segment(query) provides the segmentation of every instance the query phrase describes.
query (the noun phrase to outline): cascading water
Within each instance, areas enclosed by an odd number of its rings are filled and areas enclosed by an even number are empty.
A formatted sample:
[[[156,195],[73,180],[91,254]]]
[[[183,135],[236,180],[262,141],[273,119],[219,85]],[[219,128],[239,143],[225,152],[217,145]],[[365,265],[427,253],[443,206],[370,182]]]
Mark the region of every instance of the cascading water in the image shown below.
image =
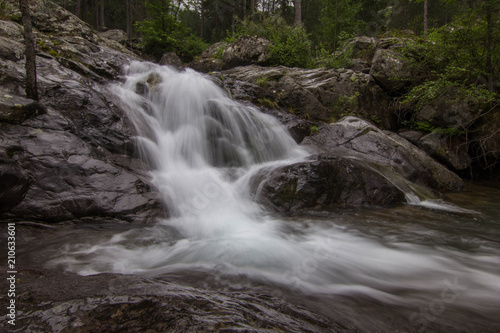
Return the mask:
[[[124,107],[134,121],[140,134],[139,140],[145,156],[152,164],[156,184],[164,197],[173,218],[184,219],[179,226],[189,236],[197,235],[209,237],[213,234],[232,232],[240,228],[256,227],[256,217],[262,212],[242,192],[236,179],[257,165],[281,163],[285,160],[302,157],[304,153],[276,120],[250,107],[246,107],[233,101],[219,88],[206,78],[193,71],[187,71],[181,74],[171,68],[136,62],[129,67],[125,84],[116,88]]]
[[[52,242],[40,244],[36,260],[42,260],[46,265],[85,274],[108,272],[130,273],[182,280],[194,276],[200,279],[194,285],[239,289],[260,287],[263,293],[277,293],[284,297],[314,298],[314,309],[346,321],[366,331],[387,331],[395,327],[422,330],[440,322],[438,330],[448,326],[458,330],[471,326],[487,331],[499,307],[500,281],[499,230],[498,221],[481,215],[460,215],[468,211],[437,212],[410,205],[398,208],[335,214],[323,218],[279,219],[271,216],[248,195],[248,178],[263,168],[272,168],[303,159],[307,155],[291,138],[275,119],[230,99],[224,91],[202,75],[189,70],[180,73],[171,68],[136,62],[128,67],[124,83],[114,88],[114,92],[139,131],[138,143],[144,158],[152,165],[154,182],[163,195],[171,217],[153,226],[131,227],[125,231],[112,229],[78,230],[57,235]]]

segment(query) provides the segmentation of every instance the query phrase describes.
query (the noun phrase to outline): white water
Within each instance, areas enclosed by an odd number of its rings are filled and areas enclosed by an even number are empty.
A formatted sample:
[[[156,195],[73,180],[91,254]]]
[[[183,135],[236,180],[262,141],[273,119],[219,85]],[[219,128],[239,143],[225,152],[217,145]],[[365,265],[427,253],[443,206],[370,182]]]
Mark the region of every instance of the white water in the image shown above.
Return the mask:
[[[323,297],[347,297],[385,304],[395,313],[400,310],[408,325],[411,314],[439,299],[449,283],[454,285],[454,302],[445,303],[448,312],[440,311],[441,319],[448,313],[452,321],[466,313],[488,315],[498,309],[500,288],[498,248],[494,242],[482,241],[473,252],[432,244],[431,238],[446,239],[447,235],[431,228],[404,224],[404,220],[392,221],[392,212],[388,214],[389,227],[375,218],[374,226],[359,229],[346,227],[343,215],[328,220],[285,220],[272,217],[249,197],[247,186],[252,174],[263,168],[270,168],[300,160],[307,155],[291,138],[276,120],[256,110],[233,101],[219,88],[208,79],[193,71],[178,72],[173,69],[146,63],[134,63],[127,69],[125,82],[114,90],[137,127],[140,134],[138,141],[145,159],[151,163],[155,182],[162,194],[172,217],[153,226],[122,231],[90,233],[64,243],[64,236],[58,239],[65,245],[49,256],[47,265],[85,274],[105,272],[133,273],[148,276],[163,276],[189,274],[195,271],[227,277],[232,281],[242,276],[264,283],[282,287],[292,292]],[[429,219],[450,218],[446,213],[433,213]],[[364,223],[371,219],[354,215],[350,219]],[[440,208],[443,204],[428,202],[431,208]],[[373,235],[374,230],[381,231],[385,236]],[[374,322],[364,317],[365,324],[369,326]],[[399,235],[412,235],[409,239]],[[346,312],[359,311],[349,308]],[[335,309],[342,309],[341,303]]]

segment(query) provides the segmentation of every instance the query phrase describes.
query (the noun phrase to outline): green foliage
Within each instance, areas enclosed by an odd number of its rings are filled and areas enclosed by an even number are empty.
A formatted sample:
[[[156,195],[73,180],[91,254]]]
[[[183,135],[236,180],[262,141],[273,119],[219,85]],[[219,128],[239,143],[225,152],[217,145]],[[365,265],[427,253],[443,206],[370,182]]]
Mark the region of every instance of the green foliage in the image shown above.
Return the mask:
[[[475,104],[484,105],[493,103],[498,101],[499,97],[497,93],[489,91],[485,87],[472,84],[468,85],[450,80],[450,79],[446,73],[441,75],[436,80],[429,80],[411,89],[409,93],[404,96],[403,103],[415,104],[417,109],[421,109],[422,107],[435,101],[443,96],[451,97],[452,96],[455,101],[466,101],[471,104]]]
[[[8,14],[7,14],[10,10],[11,9],[9,4],[7,4],[5,0],[0,0],[0,19],[4,20],[8,19]]]
[[[357,0],[337,0],[333,1],[329,0],[322,0],[323,6],[320,14],[321,30],[320,30],[323,47],[331,51],[335,51],[341,42],[356,35],[360,30],[364,22],[357,19],[357,15],[360,11],[362,7],[361,1]]]
[[[142,46],[145,53],[158,59],[166,52],[175,52],[182,60],[187,61],[192,60],[194,56],[201,53],[207,46],[203,41],[194,35],[179,21],[175,17],[172,13],[173,9],[171,0],[149,0],[144,2],[150,18],[146,20],[136,23],[136,27],[143,37]]]
[[[310,129],[310,133],[313,134],[319,133],[319,128],[316,126],[311,126]]]
[[[256,80],[256,83],[257,85],[262,87],[263,86],[269,81],[269,78],[265,77],[261,77]]]
[[[263,19],[262,23],[258,23],[248,20],[241,21],[237,33],[238,36],[247,35],[254,35],[269,39],[271,42],[269,61],[270,65],[283,65],[293,67],[309,67],[311,60],[311,42],[308,37],[304,28],[300,27],[295,27],[287,24],[283,18],[279,16],[270,16]]]
[[[259,99],[255,102],[258,102],[256,103],[262,106],[267,107],[271,109],[278,109],[279,107],[278,103],[267,98],[262,98],[264,99]]]

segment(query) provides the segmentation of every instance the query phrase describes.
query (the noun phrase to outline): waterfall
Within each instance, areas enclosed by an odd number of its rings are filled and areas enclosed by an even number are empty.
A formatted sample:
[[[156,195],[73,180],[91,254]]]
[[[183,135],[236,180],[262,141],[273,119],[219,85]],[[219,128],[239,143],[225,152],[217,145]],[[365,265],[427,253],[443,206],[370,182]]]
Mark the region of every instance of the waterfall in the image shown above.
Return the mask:
[[[115,88],[115,94],[119,96],[123,107],[136,126],[139,135],[138,139],[143,158],[149,162],[153,168],[154,182],[163,196],[172,218],[169,223],[174,223],[188,237],[211,237],[218,235],[259,229],[259,218],[263,213],[260,208],[248,198],[243,182],[244,176],[264,166],[279,165],[301,157],[305,154],[278,121],[254,108],[243,105],[229,98],[226,92],[217,86],[206,76],[191,70],[179,72],[173,68],[146,63],[134,62],[126,70],[125,82]]]

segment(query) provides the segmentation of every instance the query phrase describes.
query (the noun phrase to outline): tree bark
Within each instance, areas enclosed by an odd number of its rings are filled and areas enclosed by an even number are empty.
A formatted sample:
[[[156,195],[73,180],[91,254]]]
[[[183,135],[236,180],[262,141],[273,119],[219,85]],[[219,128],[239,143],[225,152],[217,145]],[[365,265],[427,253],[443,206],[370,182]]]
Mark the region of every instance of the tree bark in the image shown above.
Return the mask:
[[[200,37],[202,40],[204,36],[205,24],[205,13],[204,0],[200,0]]]
[[[99,30],[102,31],[105,29],[105,19],[104,12],[105,14],[104,5],[104,0],[101,0],[99,4],[99,17],[100,19]]]
[[[493,86],[493,76],[492,53],[493,48],[492,37],[492,11],[493,9],[491,5],[491,0],[487,0],[485,4],[486,18],[487,27],[486,36],[486,72],[488,76],[487,86],[488,90],[493,91],[494,87]]]
[[[131,0],[126,0],[126,30],[129,41],[130,40],[132,39],[132,28],[131,9]]]
[[[39,99],[37,85],[36,64],[35,47],[34,36],[33,36],[31,19],[29,9],[28,0],[19,0],[19,4],[22,16],[22,20],[24,28],[25,50],[25,55],[26,85],[25,90],[27,98],[32,99],[38,101]]]
[[[294,19],[294,25],[298,27],[299,25],[300,27],[302,23],[301,12],[302,14],[301,5],[301,0],[294,0],[294,14],[295,12]]]
[[[87,23],[90,23],[88,19],[88,4],[87,0],[85,0],[83,1],[82,10],[82,14],[81,19]]]
[[[75,0],[74,10],[74,14],[78,17],[81,18],[81,12],[80,14],[81,8],[81,0]]]
[[[423,29],[425,39],[427,37],[428,27],[428,0],[425,0],[424,3],[424,23]]]

